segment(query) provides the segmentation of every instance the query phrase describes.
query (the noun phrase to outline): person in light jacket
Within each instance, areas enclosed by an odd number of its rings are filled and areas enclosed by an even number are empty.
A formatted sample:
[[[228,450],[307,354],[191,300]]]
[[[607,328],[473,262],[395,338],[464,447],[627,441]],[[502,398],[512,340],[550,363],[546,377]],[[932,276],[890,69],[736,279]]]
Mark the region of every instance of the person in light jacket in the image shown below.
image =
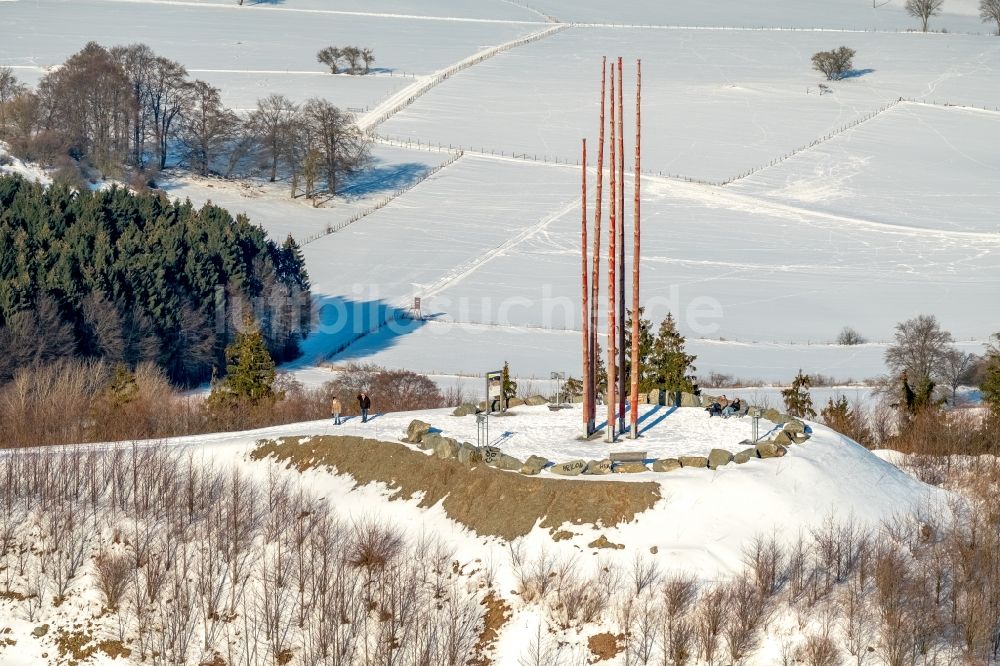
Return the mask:
[[[334,397],[331,403],[330,410],[334,425],[341,425],[341,421],[342,405],[338,397]]]

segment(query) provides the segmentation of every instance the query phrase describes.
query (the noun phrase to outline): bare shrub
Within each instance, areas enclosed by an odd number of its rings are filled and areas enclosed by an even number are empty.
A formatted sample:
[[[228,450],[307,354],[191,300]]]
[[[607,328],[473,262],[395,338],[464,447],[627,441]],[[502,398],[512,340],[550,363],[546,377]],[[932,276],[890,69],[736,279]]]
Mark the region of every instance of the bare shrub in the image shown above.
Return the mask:
[[[642,551],[637,551],[633,559],[633,563],[631,571],[631,578],[637,596],[649,587],[656,584],[661,579],[661,574],[658,563],[655,559],[647,557]]]
[[[840,662],[840,654],[835,642],[830,636],[823,633],[809,635],[798,651],[798,658],[808,666],[838,666]]]
[[[728,614],[723,630],[729,655],[733,663],[739,663],[755,651],[759,643],[758,626],[767,626],[770,609],[769,598],[760,592],[754,583],[743,577],[739,577],[729,584],[726,590]]]
[[[405,370],[391,370],[372,364],[351,363],[337,369],[336,377],[325,384],[323,390],[331,399],[334,395],[340,398],[347,414],[359,414],[356,396],[366,390],[373,400],[373,408],[379,412],[409,411],[419,409],[438,408],[446,405],[445,398],[435,384],[425,376]]]
[[[673,574],[666,578],[661,587],[662,620],[661,635],[661,662],[675,666],[685,666],[693,656],[695,627],[690,615],[691,609],[697,597],[697,582],[694,577],[681,574]]]
[[[851,70],[853,57],[857,54],[853,49],[842,46],[836,49],[818,52],[812,56],[813,67],[826,76],[826,80],[841,80]],[[850,328],[845,328],[841,335],[846,331],[854,332]]]
[[[727,592],[722,586],[716,586],[704,592],[699,599],[695,613],[696,620],[697,641],[702,659],[710,663],[714,661],[727,609]]]
[[[119,604],[131,581],[132,567],[128,557],[120,553],[107,551],[103,551],[95,557],[94,565],[98,589],[104,594],[107,607],[113,610],[118,608]]]
[[[348,549],[348,560],[352,566],[369,570],[384,569],[395,561],[400,555],[403,544],[403,537],[398,528],[376,522],[372,518],[355,523],[353,530],[352,541]]]
[[[849,326],[845,326],[840,332],[837,337],[836,344],[840,345],[849,346],[864,344],[867,340],[857,331]]]
[[[770,537],[756,536],[744,550],[744,563],[751,571],[758,589],[762,595],[769,596],[775,594],[784,582],[785,574],[785,554],[776,537],[773,533]]]

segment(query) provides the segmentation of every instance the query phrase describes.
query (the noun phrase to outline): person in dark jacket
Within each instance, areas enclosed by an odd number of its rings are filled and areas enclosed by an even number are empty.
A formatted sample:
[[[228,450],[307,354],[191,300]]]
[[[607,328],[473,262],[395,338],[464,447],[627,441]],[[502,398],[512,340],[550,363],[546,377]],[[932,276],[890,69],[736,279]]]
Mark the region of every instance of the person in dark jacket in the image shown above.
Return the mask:
[[[362,418],[362,422],[366,424],[368,417],[368,413],[371,407],[371,400],[367,393],[368,392],[362,392],[357,397]]]

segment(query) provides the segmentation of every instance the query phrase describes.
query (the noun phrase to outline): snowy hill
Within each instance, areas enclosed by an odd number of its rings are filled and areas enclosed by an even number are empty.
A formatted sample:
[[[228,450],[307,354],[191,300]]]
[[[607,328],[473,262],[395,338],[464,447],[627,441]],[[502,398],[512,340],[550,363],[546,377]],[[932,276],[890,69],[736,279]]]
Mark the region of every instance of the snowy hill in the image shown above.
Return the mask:
[[[135,458],[149,474],[141,484],[182,484],[155,504],[168,506],[197,475],[218,485],[220,520],[238,505],[229,503],[240,493],[252,513],[260,511],[259,538],[267,540],[268,508],[291,499],[304,503],[301,516],[332,511],[345,531],[338,548],[349,548],[350,532],[368,525],[390,525],[409,544],[432,538],[456,575],[449,594],[476,604],[483,596],[507,608],[501,621],[494,617],[495,637],[480,647],[494,664],[518,664],[550,610],[529,595],[536,571],[559,571],[592,585],[629,585],[639,566],[657,581],[687,575],[704,587],[754,574],[747,566],[754,542],[782,549],[843,530],[859,535],[883,525],[896,525],[912,512],[936,512],[948,495],[924,485],[850,441],[814,423],[807,443],[790,445],[787,456],[719,467],[566,479],[546,471],[535,477],[442,459],[413,445],[394,443],[415,417],[439,426],[444,434],[464,437],[475,433],[475,417],[452,417],[448,409],[377,416],[365,425],[352,418],[340,427],[323,420],[241,433],[228,433],[155,442],[33,452],[8,451],[0,459],[0,470],[29,469],[46,460],[70,476],[71,460],[83,471],[98,463],[113,477],[118,466]],[[0,661],[11,666],[58,662],[51,656],[74,654],[87,663],[122,663],[110,655],[121,654],[134,663],[142,643],[114,641],[122,622],[130,637],[132,601],[123,601],[121,611],[101,610],[106,596],[95,562],[119,549],[128,554],[136,538],[149,538],[154,553],[171,544],[164,533],[147,533],[128,507],[117,514],[94,513],[69,536],[50,531],[59,524],[55,507],[38,506],[31,514],[3,511],[12,544],[27,538],[79,541],[81,560],[44,573],[35,568],[50,560],[30,554],[21,566],[26,577],[8,567],[7,596],[0,596]],[[216,654],[241,655],[252,648],[271,649],[272,638],[250,636],[257,589],[268,590],[267,566],[278,566],[278,555],[265,550],[247,561],[253,547],[229,566],[246,566],[251,586],[245,591],[227,581],[228,566],[219,567],[197,546],[213,525],[210,512],[188,532],[194,548],[189,591],[194,608],[238,608],[239,630],[211,618],[199,622],[162,603],[149,611],[156,617],[190,618],[185,654],[202,661]],[[701,409],[666,410],[650,407],[642,415],[643,438],[615,446],[646,449],[651,457],[706,453],[713,447],[732,448],[749,432],[749,420],[711,418]],[[521,407],[493,420],[504,431],[490,436],[503,452],[522,456],[535,451],[559,460],[607,455],[607,444],[576,441],[578,408],[552,413],[545,407]],[[585,637],[618,625],[610,608],[557,631],[567,655],[590,655]],[[763,645],[746,664],[773,665],[786,620],[762,629]],[[304,660],[309,653],[315,619],[300,631],[289,627],[288,654]],[[627,521],[592,524],[606,503],[635,514]],[[64,592],[58,605],[21,599],[39,589]],[[490,535],[494,526],[526,525],[509,539]],[[154,625],[149,636],[174,636],[168,625]],[[287,599],[280,616],[306,607]],[[287,522],[274,528],[292,538],[295,526]],[[126,535],[123,544],[113,540],[113,523]],[[288,567],[305,565],[290,552],[286,552]],[[55,506],[77,506],[69,494]],[[177,475],[152,475],[177,465]],[[33,526],[28,515],[42,516],[41,527]],[[216,603],[207,594],[214,589],[221,595]],[[608,663],[625,664],[621,655]]]

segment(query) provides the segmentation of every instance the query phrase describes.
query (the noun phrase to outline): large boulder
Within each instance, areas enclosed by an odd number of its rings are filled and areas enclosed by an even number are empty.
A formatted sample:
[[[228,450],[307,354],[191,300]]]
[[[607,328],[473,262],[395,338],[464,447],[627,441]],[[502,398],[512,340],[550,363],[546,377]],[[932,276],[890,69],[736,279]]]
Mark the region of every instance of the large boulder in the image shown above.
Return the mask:
[[[511,471],[520,471],[523,467],[524,463],[515,457],[505,454],[501,454],[495,461],[493,466],[500,470]]]
[[[612,462],[608,459],[603,459],[601,460],[592,460],[588,462],[586,468],[583,473],[589,475],[604,475],[612,473]]]
[[[649,404],[660,405],[664,405],[666,392],[659,389],[654,389],[649,392],[647,397]]]
[[[756,458],[756,448],[748,448],[742,451],[741,451],[734,455],[733,459],[736,464],[744,464],[752,458]]]
[[[523,403],[529,406],[539,406],[548,404],[550,401],[546,398],[542,396],[538,395],[534,395],[527,398]]]
[[[538,475],[544,467],[550,463],[547,458],[531,455],[520,468],[520,474],[531,475]]]
[[[462,442],[459,446],[456,456],[460,463],[467,465],[474,465],[483,462],[483,456],[480,449],[468,442]]]
[[[407,428],[406,441],[412,443],[420,443],[423,436],[430,432],[431,428],[431,425],[420,420],[413,420]]]
[[[519,398],[513,397],[515,398],[510,398],[507,402],[507,407],[510,408],[520,406],[525,404],[525,401]]]
[[[794,442],[798,444],[802,444],[809,440],[809,434],[802,432],[804,433],[793,433],[792,436]]]
[[[462,416],[474,415],[479,411],[476,405],[469,403],[464,403],[455,408],[453,412],[453,416],[464,417]]]
[[[678,458],[679,461],[684,468],[694,467],[695,468],[704,468],[708,467],[708,458],[703,456],[683,456]]]
[[[577,476],[583,473],[583,472],[586,467],[586,462],[579,459],[561,463],[557,463],[548,469],[549,471],[555,474],[563,476]]]
[[[443,459],[458,458],[458,453],[461,445],[454,439],[446,437],[441,437],[434,448],[434,452],[437,457]]]
[[[782,430],[775,434],[772,440],[775,444],[786,446],[793,443],[793,439],[791,435],[788,431]]]
[[[681,407],[701,407],[702,403],[700,397],[690,393],[682,392],[680,404]]]
[[[766,441],[757,444],[756,447],[757,456],[761,458],[769,458],[782,457],[787,454],[787,449],[782,445]]]
[[[708,467],[711,469],[715,469],[726,465],[733,461],[734,457],[732,453],[726,450],[717,448],[712,449],[708,457]]]
[[[431,432],[422,436],[421,440],[418,444],[419,448],[426,450],[433,450],[445,437],[438,432]]]
[[[652,464],[652,471],[661,473],[668,472],[681,468],[681,464],[679,460],[672,458],[668,458],[666,459],[661,459],[655,460]]]
[[[649,471],[645,464],[641,462],[626,462],[615,464],[613,470],[616,473],[637,473]]]
[[[796,419],[792,419],[785,423],[782,430],[790,434],[801,433],[806,433],[805,424],[801,421]]]
[[[777,410],[773,408],[770,408],[762,410],[761,417],[773,423],[781,423],[785,420],[782,413]]]

